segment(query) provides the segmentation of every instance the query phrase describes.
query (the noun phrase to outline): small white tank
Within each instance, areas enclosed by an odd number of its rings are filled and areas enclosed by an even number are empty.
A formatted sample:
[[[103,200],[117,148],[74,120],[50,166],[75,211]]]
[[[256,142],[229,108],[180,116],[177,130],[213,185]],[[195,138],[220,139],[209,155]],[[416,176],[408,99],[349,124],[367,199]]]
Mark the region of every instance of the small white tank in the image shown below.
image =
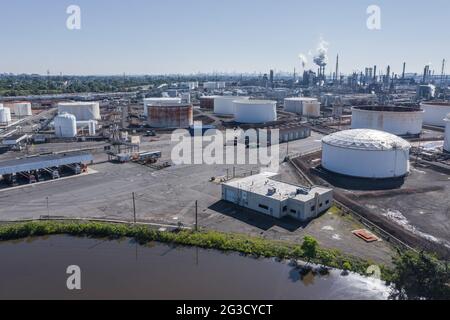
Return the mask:
[[[27,102],[15,102],[10,105],[11,112],[17,116],[18,117],[32,116],[32,112],[31,103]]]
[[[444,151],[446,151],[450,153],[450,113],[449,113],[444,120],[446,124],[445,129],[445,138],[444,147]]]
[[[97,122],[93,120],[92,119],[89,123],[89,134],[90,136],[94,136],[96,133],[96,126]]]
[[[2,107],[1,109],[0,107],[0,123],[5,124],[7,124],[11,122],[11,112],[9,108]]]
[[[55,134],[57,137],[66,138],[71,138],[76,137],[77,133],[77,129],[76,118],[74,115],[67,113],[62,113],[55,117],[54,122]]]

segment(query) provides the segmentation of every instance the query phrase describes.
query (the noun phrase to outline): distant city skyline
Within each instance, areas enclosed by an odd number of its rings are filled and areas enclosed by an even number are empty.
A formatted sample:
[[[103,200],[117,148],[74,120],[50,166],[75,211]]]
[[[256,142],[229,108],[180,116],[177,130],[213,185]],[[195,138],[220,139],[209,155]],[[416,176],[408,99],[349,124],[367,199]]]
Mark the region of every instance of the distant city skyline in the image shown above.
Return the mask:
[[[172,0],[158,1],[132,0],[128,1],[86,0],[59,1],[49,0],[19,0],[0,4],[0,31],[3,45],[0,51],[0,73],[25,73],[50,74],[83,75],[138,75],[216,73],[268,73],[271,68],[277,71],[302,73],[303,69],[299,54],[305,55],[307,62],[304,68],[316,71],[318,67],[313,62],[321,37],[327,44],[328,64],[326,68],[326,76],[334,71],[336,55],[339,54],[340,72],[347,74],[377,65],[378,71],[385,73],[388,64],[396,74],[401,74],[404,61],[407,73],[422,73],[425,65],[430,63],[436,75],[440,74],[442,59],[450,60],[450,32],[446,15],[450,10],[450,3],[446,0],[433,0],[426,2],[399,0],[394,1],[382,0],[377,1],[355,0],[338,1],[324,0],[320,2],[296,0],[230,0],[223,2],[212,0]],[[70,30],[66,27],[67,9],[71,4],[81,7],[81,30]],[[381,8],[381,30],[369,30],[366,25],[368,15],[366,10],[372,4]]]

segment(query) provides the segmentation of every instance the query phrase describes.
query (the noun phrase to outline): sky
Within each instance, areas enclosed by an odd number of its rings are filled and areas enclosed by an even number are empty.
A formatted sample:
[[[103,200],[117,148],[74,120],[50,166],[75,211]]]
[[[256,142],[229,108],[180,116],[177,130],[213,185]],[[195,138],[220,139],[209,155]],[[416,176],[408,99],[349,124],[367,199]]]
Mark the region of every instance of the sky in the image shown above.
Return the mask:
[[[376,65],[384,70],[389,64],[394,72],[401,73],[403,61],[407,63],[407,72],[422,72],[425,64],[431,63],[431,68],[440,74],[442,59],[450,60],[450,31],[448,17],[450,1],[446,0],[308,0],[81,0],[0,0],[0,73],[40,73],[85,75],[104,74],[187,74],[201,72],[267,73],[271,69],[278,71],[302,71],[299,53],[305,54],[309,61],[306,68],[317,69],[311,62],[320,38],[327,42],[330,64],[327,68],[327,75],[334,67],[336,55],[340,55],[340,71],[348,73]],[[78,5],[81,10],[81,30],[69,30],[65,24],[70,15],[66,13],[68,5]],[[366,11],[369,5],[379,5],[381,12],[381,30],[368,30],[366,22],[369,17]]]

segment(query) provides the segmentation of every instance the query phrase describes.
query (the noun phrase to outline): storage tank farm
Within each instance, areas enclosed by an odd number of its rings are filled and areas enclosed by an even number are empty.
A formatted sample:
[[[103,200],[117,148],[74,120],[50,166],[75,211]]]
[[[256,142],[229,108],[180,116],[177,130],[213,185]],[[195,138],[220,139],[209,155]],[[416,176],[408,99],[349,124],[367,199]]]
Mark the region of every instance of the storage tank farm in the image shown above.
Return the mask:
[[[235,117],[235,121],[239,123],[262,123],[275,121],[277,120],[276,101],[266,100],[236,100],[232,103],[234,103]]]
[[[352,129],[337,132],[327,136],[322,139],[322,167],[332,172],[348,176],[355,177],[377,179],[397,178],[405,176],[409,173],[409,152],[411,147],[409,142],[395,135],[382,131],[370,129]]]
[[[74,115],[67,113],[63,112],[55,117],[54,120],[55,135],[58,137],[63,138],[71,138],[76,137],[77,133],[77,127],[76,118]]]
[[[98,102],[59,102],[58,105],[58,114],[67,113],[74,115],[77,121],[101,120],[99,104]]]
[[[422,128],[424,111],[420,109],[408,107],[380,106],[360,106],[356,107],[352,107],[352,118],[351,129],[372,129],[384,131],[397,135],[403,136],[414,135],[420,135]]]
[[[424,111],[424,115],[423,122],[426,125],[438,126],[443,127],[446,125],[445,121],[446,115],[450,113],[450,101],[426,101],[421,103],[421,107]]]
[[[234,115],[235,113],[235,106],[234,101],[243,100],[249,100],[249,97],[241,96],[216,96],[214,99],[214,112],[215,114],[224,115]]]
[[[444,120],[446,124],[445,129],[445,136],[444,147],[444,151],[450,153],[450,113],[449,113]]]
[[[182,102],[182,99],[178,97],[170,98],[172,97],[151,97],[149,98],[144,98],[143,102],[144,106],[144,116],[148,117],[148,106],[156,104],[160,104],[164,103],[171,104],[177,104]]]

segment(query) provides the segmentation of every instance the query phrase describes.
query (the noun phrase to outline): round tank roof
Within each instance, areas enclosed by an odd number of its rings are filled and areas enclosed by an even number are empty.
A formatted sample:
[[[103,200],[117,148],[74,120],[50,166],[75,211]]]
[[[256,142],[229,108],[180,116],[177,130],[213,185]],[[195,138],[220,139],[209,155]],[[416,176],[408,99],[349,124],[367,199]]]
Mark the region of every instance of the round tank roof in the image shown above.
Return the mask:
[[[318,99],[317,98],[305,97],[288,97],[290,98],[285,98],[285,100],[292,101],[308,101],[306,102],[313,101],[318,101]]]
[[[333,146],[352,149],[375,151],[402,149],[410,149],[410,144],[405,140],[395,135],[382,131],[370,129],[352,129],[337,132],[324,137],[322,142]]]
[[[364,111],[375,112],[425,112],[422,109],[413,107],[393,106],[373,105],[368,105],[366,106],[356,106],[352,107],[352,109]]]
[[[238,100],[234,103],[251,105],[266,104],[276,104],[276,101],[268,100]]]

